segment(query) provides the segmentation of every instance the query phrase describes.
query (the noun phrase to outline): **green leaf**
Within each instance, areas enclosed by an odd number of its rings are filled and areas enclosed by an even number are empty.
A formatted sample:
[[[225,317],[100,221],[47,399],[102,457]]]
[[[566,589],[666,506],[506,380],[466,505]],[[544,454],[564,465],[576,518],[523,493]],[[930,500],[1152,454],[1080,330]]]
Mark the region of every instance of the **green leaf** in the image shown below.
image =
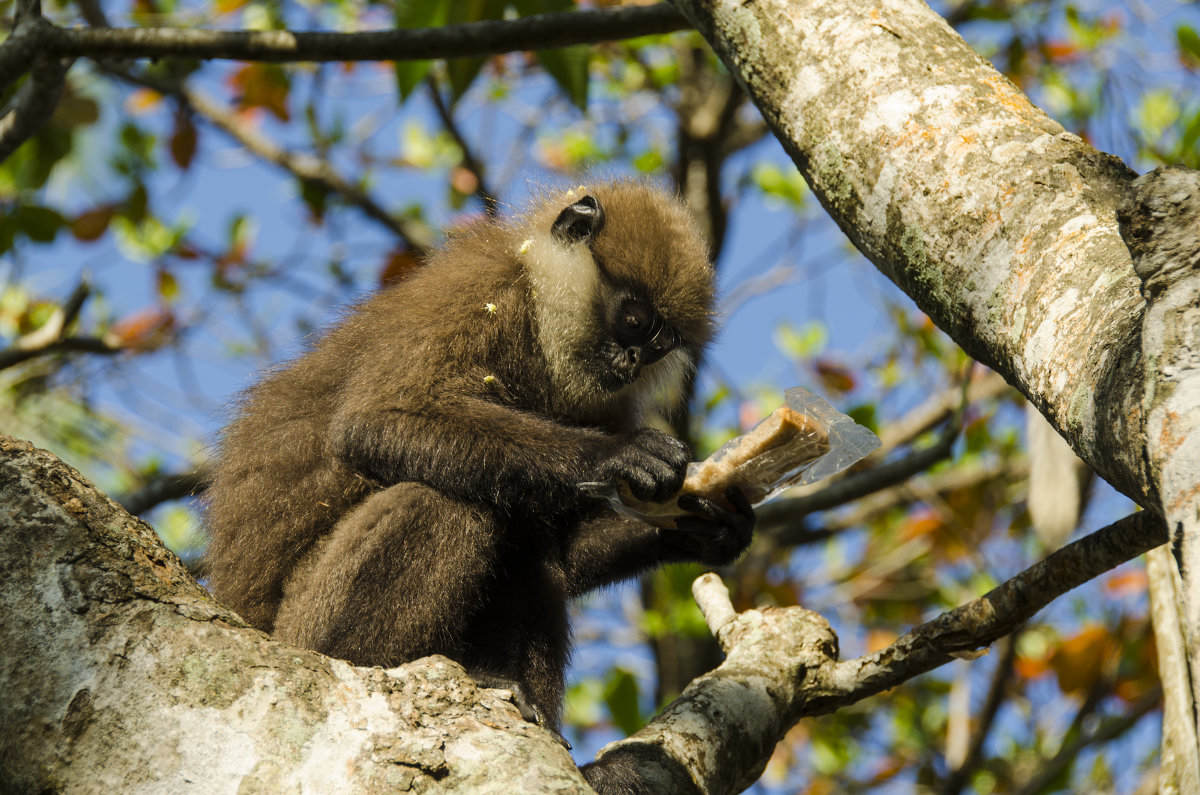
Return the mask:
[[[847,410],[847,415],[851,417],[855,422],[869,429],[878,435],[879,431],[876,405],[870,404],[860,404]]]
[[[171,303],[175,301],[180,294],[180,287],[177,278],[169,271],[160,268],[157,272],[156,277],[158,295],[167,303]]]
[[[1189,56],[1184,58],[1185,63],[1190,63],[1193,67],[1200,65],[1200,35],[1192,28],[1185,25],[1180,25],[1176,31],[1176,35],[1180,50],[1182,55]]]
[[[546,71],[556,82],[574,105],[582,111],[586,111],[588,97],[589,77],[589,66],[591,55],[591,48],[585,45],[581,45],[553,50],[538,51],[537,56],[540,63]]]
[[[300,184],[300,196],[308,208],[314,221],[321,222],[324,218],[330,192],[324,185],[312,180],[301,179]]]
[[[785,169],[773,163],[762,162],[756,165],[751,172],[751,182],[767,197],[778,201],[795,209],[803,208],[807,191],[807,186],[797,169],[790,166]]]
[[[604,699],[614,723],[625,734],[632,734],[641,728],[643,723],[638,704],[638,685],[633,675],[621,668],[613,670],[605,686]]]
[[[787,325],[780,326],[775,335],[775,342],[778,349],[786,355],[794,359],[806,359],[816,355],[825,349],[828,341],[828,332],[824,324],[818,321],[811,321],[798,329]]]
[[[1178,102],[1169,90],[1162,89],[1150,90],[1143,96],[1141,104],[1137,111],[1137,123],[1146,140],[1154,140],[1162,137],[1165,131],[1180,119],[1181,109]]]
[[[396,4],[394,19],[397,28],[412,29],[439,27],[446,24],[451,3],[447,0],[401,0]],[[402,103],[407,100],[426,78],[432,65],[432,60],[396,62],[394,66],[398,90]]]
[[[1192,168],[1196,168],[1196,145],[1198,140],[1200,140],[1200,110],[1192,118],[1188,124],[1182,136],[1180,149],[1182,154],[1182,160]]]
[[[51,209],[43,207],[23,204],[17,212],[17,230],[24,233],[31,240],[41,243],[48,243],[52,242],[61,228],[66,225],[66,221],[61,214]]]
[[[447,14],[446,24],[456,24],[486,20],[499,19],[503,16],[506,4],[501,0],[460,0],[450,4]],[[451,89],[452,101],[455,102],[466,93],[486,62],[486,58],[466,58],[447,61],[446,67]]]

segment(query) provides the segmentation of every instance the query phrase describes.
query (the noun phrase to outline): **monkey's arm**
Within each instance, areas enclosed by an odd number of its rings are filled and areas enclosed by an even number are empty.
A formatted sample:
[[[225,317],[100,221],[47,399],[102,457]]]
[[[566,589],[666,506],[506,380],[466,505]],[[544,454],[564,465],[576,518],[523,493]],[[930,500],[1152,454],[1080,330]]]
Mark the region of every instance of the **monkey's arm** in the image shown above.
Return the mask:
[[[388,485],[404,482],[420,482],[464,499],[485,501],[507,507],[533,494],[548,502],[574,498],[575,483],[585,478],[590,460],[608,441],[608,436],[595,430],[565,426],[542,417],[477,398],[457,395],[449,399],[421,401],[423,405],[411,405],[405,400],[377,406],[347,405],[335,415],[331,430],[332,452],[352,468]]]
[[[680,498],[680,506],[692,513],[677,520],[678,529],[662,529],[608,510],[582,523],[566,538],[564,556],[568,586],[572,597],[581,595],[593,589],[634,577],[658,565],[675,562],[700,562],[713,567],[730,563],[750,544],[755,522],[754,510],[740,490],[731,488],[726,495],[733,508],[728,508],[714,501],[690,495]]]
[[[460,498],[502,506],[540,505],[558,509],[582,499],[577,483],[614,477],[626,480],[635,494],[644,499],[661,498],[679,489],[689,455],[685,444],[663,433],[645,429],[626,437],[563,423],[477,397],[454,393],[442,400],[390,401],[390,405],[350,403],[336,412],[331,428],[332,452],[353,469],[389,485],[402,482],[421,482]]]

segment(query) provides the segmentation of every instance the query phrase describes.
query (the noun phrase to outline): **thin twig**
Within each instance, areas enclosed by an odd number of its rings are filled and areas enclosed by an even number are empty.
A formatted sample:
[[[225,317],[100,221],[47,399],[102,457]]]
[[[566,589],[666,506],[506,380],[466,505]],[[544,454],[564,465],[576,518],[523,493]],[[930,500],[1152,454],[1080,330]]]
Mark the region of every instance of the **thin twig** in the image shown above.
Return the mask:
[[[466,141],[442,97],[436,80],[431,77],[428,83],[428,92],[435,109],[443,125],[460,149],[464,166],[476,177],[476,188],[474,194],[483,202],[486,214],[493,217],[498,213],[498,200],[496,194],[487,186],[481,164],[474,156],[471,148]]]
[[[1146,715],[1157,707],[1161,702],[1163,693],[1160,685],[1156,685],[1140,697],[1125,714],[1105,720],[1092,732],[1064,746],[1049,760],[1039,767],[1036,774],[1028,781],[1015,791],[1019,795],[1032,795],[1043,791],[1046,786],[1058,778],[1083,750],[1090,746],[1115,739],[1121,736],[1131,729]]]
[[[424,253],[434,245],[434,238],[423,226],[405,220],[389,212],[368,192],[342,175],[327,161],[307,153],[289,151],[245,124],[236,113],[202,92],[188,87],[182,82],[148,77],[116,65],[107,63],[102,65],[105,70],[134,84],[147,87],[186,103],[196,114],[227,134],[255,155],[288,171],[299,180],[308,182],[361,209],[365,215],[388,229],[415,251]]]
[[[121,346],[112,344],[101,338],[91,337],[64,337],[33,347],[14,346],[0,352],[0,371],[40,356],[68,352],[81,352],[114,355],[124,350]]]
[[[400,61],[489,56],[515,51],[549,49],[685,30],[691,27],[673,6],[664,4],[543,14],[511,20],[489,20],[425,29],[398,29],[350,33],[273,31],[235,31],[163,28],[111,28],[67,29],[47,25],[38,37],[44,51],[66,57],[180,59],[226,59],[261,62]]]
[[[200,468],[189,472],[161,474],[153,478],[139,489],[121,496],[117,501],[132,515],[140,515],[162,503],[202,493],[207,485],[207,473]]]
[[[983,746],[989,734],[1000,707],[1004,701],[1016,658],[1017,640],[1020,633],[1020,628],[1002,641],[1003,649],[991,679],[988,692],[982,709],[978,714],[975,730],[970,739],[970,744],[961,764],[951,772],[945,781],[941,791],[942,795],[958,795],[978,766],[982,753]]]
[[[0,120],[0,162],[4,161],[24,142],[38,131],[53,114],[65,85],[65,76],[70,66],[70,61],[42,58],[35,62],[28,81],[21,88],[10,109]]]

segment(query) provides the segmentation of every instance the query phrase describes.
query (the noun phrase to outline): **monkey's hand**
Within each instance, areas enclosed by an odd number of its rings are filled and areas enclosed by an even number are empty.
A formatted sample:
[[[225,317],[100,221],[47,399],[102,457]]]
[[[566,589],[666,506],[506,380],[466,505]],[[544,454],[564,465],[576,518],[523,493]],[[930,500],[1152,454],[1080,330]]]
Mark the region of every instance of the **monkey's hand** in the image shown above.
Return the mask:
[[[676,528],[660,530],[664,543],[681,553],[688,559],[712,566],[724,565],[733,561],[750,544],[756,519],[754,509],[741,489],[731,486],[724,494],[732,508],[727,507],[716,501],[690,494],[681,495],[677,506],[690,514],[675,519]]]
[[[621,481],[627,484],[631,493],[640,500],[662,502],[676,494],[682,486],[691,457],[689,449],[682,441],[655,429],[642,428],[615,447],[602,451],[595,466],[593,481],[614,483]]]

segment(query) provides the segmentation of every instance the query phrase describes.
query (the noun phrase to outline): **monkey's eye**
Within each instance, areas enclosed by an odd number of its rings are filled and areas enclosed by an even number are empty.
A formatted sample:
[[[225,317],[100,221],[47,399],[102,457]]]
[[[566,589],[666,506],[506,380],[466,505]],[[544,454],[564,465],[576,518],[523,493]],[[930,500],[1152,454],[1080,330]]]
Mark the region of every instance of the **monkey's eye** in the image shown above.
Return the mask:
[[[643,344],[652,339],[663,324],[657,313],[648,303],[635,299],[627,299],[621,304],[613,330],[614,336],[621,345],[636,345]]]

